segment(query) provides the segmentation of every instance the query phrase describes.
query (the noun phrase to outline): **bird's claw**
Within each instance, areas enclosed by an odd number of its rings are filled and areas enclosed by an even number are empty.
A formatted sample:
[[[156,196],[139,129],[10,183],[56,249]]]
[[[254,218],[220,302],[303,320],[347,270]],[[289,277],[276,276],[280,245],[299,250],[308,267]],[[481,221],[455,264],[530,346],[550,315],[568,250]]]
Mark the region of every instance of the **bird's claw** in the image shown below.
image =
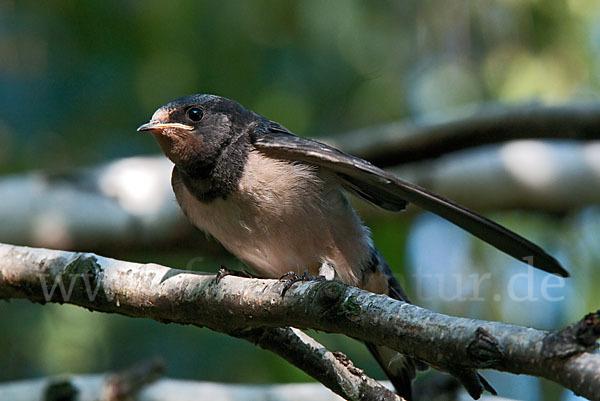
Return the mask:
[[[261,278],[247,271],[245,268],[241,271],[231,270],[226,267],[227,266],[222,265],[221,266],[215,277],[215,282],[218,284],[221,280],[223,278],[227,276],[233,276],[247,278]]]
[[[285,281],[285,283],[281,293],[281,297],[284,297],[286,293],[291,287],[294,284],[298,282],[313,281],[323,281],[327,279],[324,276],[320,275],[317,276],[309,275],[308,270],[305,270],[303,275],[299,275],[295,272],[291,271],[286,273],[280,277],[279,281]]]

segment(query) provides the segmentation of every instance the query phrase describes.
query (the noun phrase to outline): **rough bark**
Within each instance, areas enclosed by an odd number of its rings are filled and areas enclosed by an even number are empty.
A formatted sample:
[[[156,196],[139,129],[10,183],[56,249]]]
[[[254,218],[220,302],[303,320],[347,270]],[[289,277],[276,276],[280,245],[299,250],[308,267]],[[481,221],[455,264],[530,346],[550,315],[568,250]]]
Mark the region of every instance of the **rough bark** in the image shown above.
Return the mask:
[[[336,282],[314,282],[293,286],[284,297],[280,296],[283,284],[276,280],[247,279],[228,276],[216,284],[214,276],[172,269],[154,264],[144,265],[105,258],[96,255],[4,245],[0,245],[0,298],[26,298],[35,302],[67,302],[94,310],[155,319],[159,321],[205,326],[220,332],[257,339],[255,333],[272,328],[291,326],[344,334],[376,344],[384,345],[426,361],[437,367],[455,372],[463,369],[484,368],[543,377],[554,381],[590,399],[600,400],[600,355],[597,351],[597,340],[600,335],[600,311],[587,316],[581,321],[561,331],[551,332],[500,323],[447,316]],[[334,391],[344,387],[337,383],[325,382]],[[350,399],[358,399],[350,392],[343,395]],[[302,355],[305,351],[301,346],[296,350]],[[362,381],[362,375],[353,375],[357,378]]]

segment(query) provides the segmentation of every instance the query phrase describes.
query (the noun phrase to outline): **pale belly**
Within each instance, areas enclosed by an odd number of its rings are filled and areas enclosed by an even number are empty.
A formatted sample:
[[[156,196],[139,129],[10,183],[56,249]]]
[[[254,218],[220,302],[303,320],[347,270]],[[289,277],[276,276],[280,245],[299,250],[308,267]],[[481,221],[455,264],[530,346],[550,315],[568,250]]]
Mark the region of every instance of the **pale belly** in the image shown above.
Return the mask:
[[[179,203],[190,220],[198,227],[214,237],[236,256],[263,277],[276,278],[289,271],[301,273],[307,270],[313,275],[327,273],[327,268],[334,278],[352,285],[358,285],[363,275],[361,268],[370,256],[371,244],[368,231],[362,224],[348,203],[334,177],[319,174],[315,168],[269,159],[252,151],[237,190],[225,199],[218,199],[208,203],[199,202],[182,183],[173,185]]]

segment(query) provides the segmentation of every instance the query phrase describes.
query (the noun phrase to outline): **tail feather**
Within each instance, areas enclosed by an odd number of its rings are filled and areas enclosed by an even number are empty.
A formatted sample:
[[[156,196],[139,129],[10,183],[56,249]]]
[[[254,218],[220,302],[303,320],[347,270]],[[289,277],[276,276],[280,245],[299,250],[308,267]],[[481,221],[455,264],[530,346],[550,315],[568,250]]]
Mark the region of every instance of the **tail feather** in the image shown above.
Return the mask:
[[[424,362],[414,358],[401,354],[394,350],[383,346],[377,346],[370,343],[366,343],[368,349],[374,356],[394,386],[397,393],[403,397],[408,401],[412,401],[412,391],[411,382],[415,378],[417,370],[426,370],[429,366]],[[464,386],[473,398],[478,399],[484,390],[485,390],[496,396],[496,390],[475,370],[471,369],[467,369],[459,372],[448,372],[453,376]],[[388,295],[392,298],[410,303],[409,299],[380,253],[377,249],[373,249],[375,259],[377,264],[377,268],[386,278],[388,285]]]
[[[411,384],[416,375],[417,370],[425,370],[428,366],[422,362],[402,354],[385,346],[379,346],[367,342],[366,346],[373,355],[395,388],[397,393],[408,401],[412,401],[412,388]],[[377,266],[372,270],[377,270],[384,275],[388,283],[388,295],[392,298],[406,302],[410,302],[408,297],[393,274],[391,270],[378,250],[374,248],[374,260]]]
[[[416,375],[416,365],[414,359],[401,354],[389,348],[382,346],[377,346],[371,343],[365,342],[366,346],[373,355],[393,385],[397,393],[407,401],[412,401],[412,388],[411,384]]]

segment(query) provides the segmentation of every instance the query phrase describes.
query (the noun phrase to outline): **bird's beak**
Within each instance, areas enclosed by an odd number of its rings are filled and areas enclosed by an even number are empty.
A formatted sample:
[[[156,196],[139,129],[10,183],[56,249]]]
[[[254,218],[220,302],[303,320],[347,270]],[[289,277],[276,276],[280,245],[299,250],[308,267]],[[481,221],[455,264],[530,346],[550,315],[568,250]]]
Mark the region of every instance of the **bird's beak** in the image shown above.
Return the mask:
[[[147,131],[162,131],[166,129],[192,130],[195,127],[187,125],[178,123],[161,123],[157,121],[151,121],[138,127],[137,130],[138,132]]]

